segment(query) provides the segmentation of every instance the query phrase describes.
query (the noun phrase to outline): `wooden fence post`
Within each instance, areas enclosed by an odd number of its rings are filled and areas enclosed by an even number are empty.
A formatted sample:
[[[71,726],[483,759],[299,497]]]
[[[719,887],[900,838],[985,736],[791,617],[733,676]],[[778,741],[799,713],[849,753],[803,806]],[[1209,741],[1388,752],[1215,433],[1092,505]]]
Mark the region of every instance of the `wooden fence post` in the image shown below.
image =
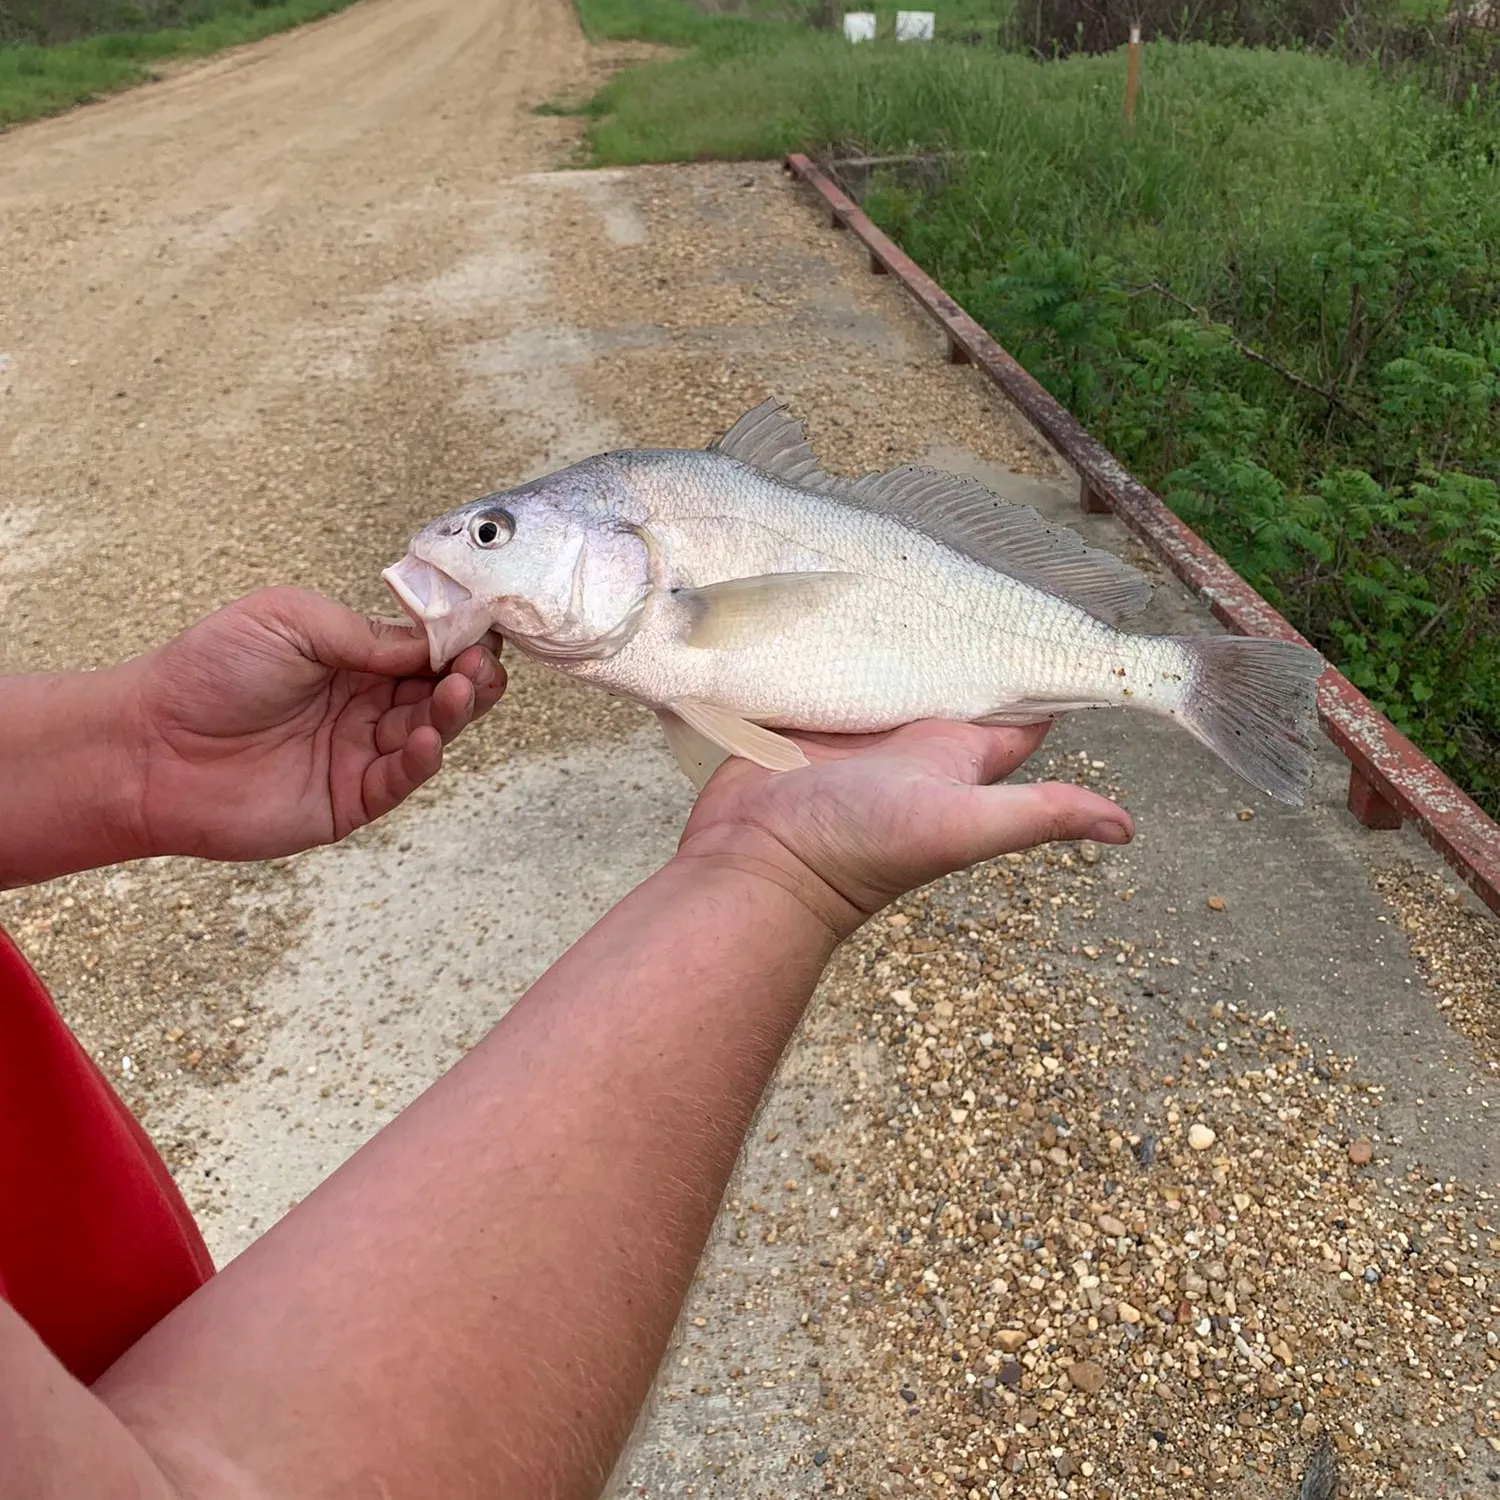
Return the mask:
[[[1137,23],[1131,26],[1129,41],[1127,78],[1124,113],[1127,127],[1133,126],[1138,85],[1141,43],[1141,26]]]

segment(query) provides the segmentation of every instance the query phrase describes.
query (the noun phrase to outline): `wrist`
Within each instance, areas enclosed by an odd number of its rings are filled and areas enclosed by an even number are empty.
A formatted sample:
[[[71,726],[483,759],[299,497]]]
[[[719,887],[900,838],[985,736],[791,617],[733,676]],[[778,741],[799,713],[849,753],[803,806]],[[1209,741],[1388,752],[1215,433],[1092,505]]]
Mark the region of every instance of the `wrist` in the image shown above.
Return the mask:
[[[704,870],[729,873],[750,882],[797,910],[820,929],[828,940],[829,953],[867,921],[869,915],[808,866],[771,832],[752,824],[719,824],[685,834],[672,863]]]
[[[8,738],[0,764],[0,822],[7,832],[0,850],[0,887],[27,884],[82,870],[139,859],[150,854],[142,814],[146,755],[133,662],[122,666],[85,672],[28,675],[9,679],[0,688]]]

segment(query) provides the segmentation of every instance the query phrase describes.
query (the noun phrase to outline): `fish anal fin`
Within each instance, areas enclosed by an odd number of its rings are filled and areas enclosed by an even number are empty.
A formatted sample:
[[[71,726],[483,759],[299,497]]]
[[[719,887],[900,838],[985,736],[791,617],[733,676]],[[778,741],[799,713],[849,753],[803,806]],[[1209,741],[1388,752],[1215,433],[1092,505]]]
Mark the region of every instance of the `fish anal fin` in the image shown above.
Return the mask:
[[[701,791],[715,771],[729,756],[729,752],[694,729],[675,713],[665,709],[656,710],[668,749],[679,767],[694,785],[695,790]]]
[[[772,397],[745,414],[719,438],[709,445],[709,449],[787,483],[811,490],[820,490],[836,482],[824,473],[806,439],[802,424],[786,411],[786,402]]]
[[[1023,726],[1037,723],[1067,712],[1118,706],[1098,699],[1060,700],[1022,699],[972,721],[982,726]]]
[[[727,752],[772,771],[789,771],[806,766],[808,762],[800,747],[785,737],[751,722],[731,710],[699,700],[684,699],[671,702],[665,706],[698,735]]]
[[[915,465],[904,465],[885,473],[873,473],[829,491],[830,497],[897,520],[985,566],[1067,600],[1104,622],[1115,625],[1139,613],[1152,598],[1152,584],[1142,573],[1112,554],[1090,546],[1072,528],[1048,520],[1031,507],[1007,501],[972,477],[945,473]]]
[[[859,575],[834,571],[761,575],[730,580],[700,588],[673,590],[673,598],[686,616],[686,645],[702,649],[728,649],[761,641],[768,635],[782,633],[790,626],[836,601],[840,594],[864,582]]]

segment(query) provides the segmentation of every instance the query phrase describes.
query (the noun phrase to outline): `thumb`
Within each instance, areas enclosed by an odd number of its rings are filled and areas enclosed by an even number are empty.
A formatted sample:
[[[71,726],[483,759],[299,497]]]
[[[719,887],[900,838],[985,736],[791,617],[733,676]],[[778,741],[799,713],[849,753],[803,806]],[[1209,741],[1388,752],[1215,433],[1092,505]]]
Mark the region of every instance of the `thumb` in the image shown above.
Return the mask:
[[[243,601],[246,607],[261,615],[265,623],[289,637],[307,657],[326,667],[397,677],[428,675],[429,657],[425,635],[414,627],[390,619],[367,616],[314,592],[290,587],[268,589]]]
[[[1133,823],[1128,812],[1107,798],[1071,783],[1038,782],[975,788],[965,834],[970,846],[963,859],[966,866],[1049,843],[1089,839],[1100,843],[1124,844],[1133,837]]]

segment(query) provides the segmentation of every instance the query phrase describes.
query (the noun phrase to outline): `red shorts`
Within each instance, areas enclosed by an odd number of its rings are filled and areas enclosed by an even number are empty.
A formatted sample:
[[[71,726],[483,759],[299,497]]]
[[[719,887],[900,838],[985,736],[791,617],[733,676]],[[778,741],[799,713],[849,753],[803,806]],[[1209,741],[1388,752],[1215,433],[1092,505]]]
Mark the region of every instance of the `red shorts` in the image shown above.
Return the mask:
[[[181,1195],[145,1133],[61,1019],[41,981],[5,933],[0,930],[0,1298],[10,1302],[74,1376],[88,1384],[109,1367],[125,1350],[213,1274],[212,1260]]]

